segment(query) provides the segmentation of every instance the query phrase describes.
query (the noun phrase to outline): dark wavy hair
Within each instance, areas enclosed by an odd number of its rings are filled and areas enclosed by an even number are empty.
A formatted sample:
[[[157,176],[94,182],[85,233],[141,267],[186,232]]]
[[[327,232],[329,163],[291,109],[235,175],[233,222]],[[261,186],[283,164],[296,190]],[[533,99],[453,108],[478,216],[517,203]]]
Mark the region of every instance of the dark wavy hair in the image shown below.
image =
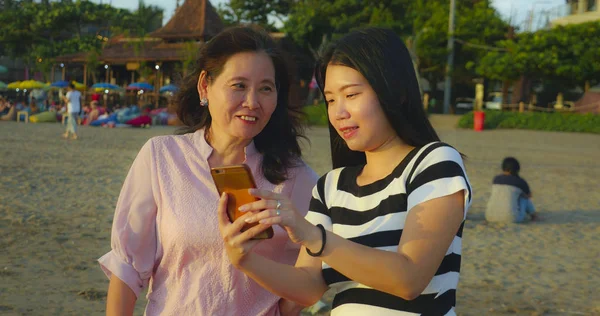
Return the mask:
[[[277,105],[269,121],[265,127],[254,139],[256,149],[263,155],[261,169],[264,176],[270,183],[277,184],[283,182],[288,178],[288,170],[298,165],[301,157],[301,149],[298,141],[299,137],[305,138],[301,121],[301,112],[299,108],[290,102],[290,92],[293,79],[293,75],[288,65],[288,58],[271,37],[263,30],[255,26],[238,26],[225,29],[203,45],[200,49],[196,63],[191,73],[181,80],[180,90],[175,97],[176,113],[185,126],[179,130],[179,134],[192,133],[200,129],[210,129],[212,119],[207,107],[200,107],[200,98],[197,87],[200,74],[204,69],[210,78],[217,78],[221,73],[225,64],[230,57],[238,53],[247,52],[264,52],[271,58],[275,71],[275,82],[277,90]]]
[[[519,161],[516,158],[512,157],[507,157],[503,159],[502,166],[501,166],[503,171],[507,172],[512,175],[517,176],[519,175],[520,167]]]
[[[440,140],[428,119],[423,107],[417,79],[411,58],[405,45],[402,41],[393,31],[382,28],[363,28],[351,32],[330,45],[321,56],[317,63],[315,71],[316,79],[320,89],[323,94],[327,68],[329,64],[347,66],[361,73],[366,79],[377,95],[380,104],[387,119],[401,140],[407,144],[415,147],[419,147],[431,142]],[[365,153],[350,150],[333,126],[329,124],[333,168],[358,165],[362,165],[366,163]]]

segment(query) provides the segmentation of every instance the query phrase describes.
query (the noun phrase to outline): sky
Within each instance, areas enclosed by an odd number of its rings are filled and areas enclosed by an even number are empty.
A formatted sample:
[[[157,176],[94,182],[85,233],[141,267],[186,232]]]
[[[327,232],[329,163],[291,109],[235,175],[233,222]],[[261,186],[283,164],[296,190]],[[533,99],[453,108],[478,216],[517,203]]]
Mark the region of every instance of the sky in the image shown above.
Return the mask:
[[[492,0],[493,5],[505,19],[512,19],[513,23],[521,28],[521,30],[527,29],[529,25],[526,22],[532,9],[533,11],[533,22],[531,26],[534,29],[541,27],[545,20],[545,16],[544,11],[566,5],[566,0]],[[176,5],[176,0],[145,0],[146,4],[159,6],[165,9],[165,18],[164,23],[166,23],[173,13]],[[110,3],[116,7],[125,8],[135,10],[138,4],[138,0],[91,0],[97,3]],[[211,4],[216,7],[220,4],[228,2],[225,0],[211,0]],[[181,4],[185,0],[180,0]]]

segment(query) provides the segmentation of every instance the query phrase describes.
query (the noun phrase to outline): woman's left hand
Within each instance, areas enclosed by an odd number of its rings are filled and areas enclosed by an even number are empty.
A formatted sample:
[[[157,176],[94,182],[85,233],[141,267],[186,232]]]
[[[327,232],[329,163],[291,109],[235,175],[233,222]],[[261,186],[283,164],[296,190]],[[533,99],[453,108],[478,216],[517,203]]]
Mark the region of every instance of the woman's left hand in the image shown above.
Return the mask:
[[[227,204],[228,196],[225,192],[220,198],[218,207],[219,227],[220,232],[225,244],[225,249],[232,265],[239,268],[241,265],[243,260],[251,251],[254,246],[262,240],[252,240],[252,238],[269,227],[271,225],[257,225],[248,229],[243,232],[241,230],[246,223],[246,219],[253,215],[252,213],[248,213],[238,218],[232,223],[231,223],[227,214]]]
[[[250,194],[261,199],[258,201],[243,205],[239,210],[243,212],[250,212],[257,213],[245,219],[247,223],[252,223],[257,222],[267,225],[279,225],[286,230],[290,238],[293,242],[302,244],[310,240],[315,234],[315,229],[319,239],[320,239],[318,228],[307,221],[298,213],[293,204],[286,196],[268,190],[250,189]]]

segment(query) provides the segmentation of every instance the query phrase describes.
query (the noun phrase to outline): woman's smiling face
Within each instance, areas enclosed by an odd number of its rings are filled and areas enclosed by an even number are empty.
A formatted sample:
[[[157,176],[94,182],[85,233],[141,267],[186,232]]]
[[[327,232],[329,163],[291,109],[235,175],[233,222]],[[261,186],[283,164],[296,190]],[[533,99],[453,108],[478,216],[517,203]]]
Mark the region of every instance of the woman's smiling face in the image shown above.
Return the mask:
[[[210,78],[204,71],[199,78],[198,89],[201,96],[207,98],[209,102],[208,108],[212,119],[211,128],[211,133],[246,140],[251,140],[262,131],[268,122],[277,105],[277,93],[275,79],[275,69],[271,59],[265,52],[243,52],[231,56],[224,65],[222,72],[215,78]]]
[[[326,71],[324,92],[327,103],[329,121],[344,140],[349,148],[354,151],[374,151],[396,134],[386,117],[383,111],[376,93],[364,76],[353,68],[341,65],[329,64]]]

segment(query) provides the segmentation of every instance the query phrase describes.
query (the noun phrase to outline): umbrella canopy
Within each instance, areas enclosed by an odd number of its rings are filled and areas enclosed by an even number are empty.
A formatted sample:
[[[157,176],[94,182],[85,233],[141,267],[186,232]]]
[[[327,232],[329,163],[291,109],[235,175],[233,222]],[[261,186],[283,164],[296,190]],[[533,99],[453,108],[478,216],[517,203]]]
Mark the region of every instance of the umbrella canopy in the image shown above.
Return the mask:
[[[178,87],[174,85],[170,84],[165,86],[164,86],[159,89],[160,94],[161,93],[168,92],[176,92],[178,89]]]
[[[3,83],[5,82],[0,81],[0,90],[6,90],[7,88],[7,84]]]
[[[62,81],[57,81],[53,83],[50,85],[51,87],[60,88],[65,88],[69,86],[69,82],[60,80]]]
[[[150,91],[154,90],[154,87],[151,85],[145,82],[137,82],[129,85],[128,84],[127,90],[150,90]]]
[[[44,83],[38,81],[32,80],[27,80],[21,82],[18,88],[23,89],[29,89],[27,90],[35,89],[39,89],[47,87],[48,86]]]
[[[7,73],[8,71],[7,67],[0,65],[0,73]]]
[[[7,88],[10,89],[16,89],[20,88],[21,81],[14,81],[16,82],[12,82],[7,85]]]
[[[118,86],[113,84],[107,83],[106,83],[100,82],[102,83],[97,83],[91,86],[91,88],[104,89],[111,89],[115,90],[121,88]]]
[[[75,85],[75,89],[78,90],[85,90],[87,88],[83,83],[75,82],[77,81],[73,81],[71,82]]]

